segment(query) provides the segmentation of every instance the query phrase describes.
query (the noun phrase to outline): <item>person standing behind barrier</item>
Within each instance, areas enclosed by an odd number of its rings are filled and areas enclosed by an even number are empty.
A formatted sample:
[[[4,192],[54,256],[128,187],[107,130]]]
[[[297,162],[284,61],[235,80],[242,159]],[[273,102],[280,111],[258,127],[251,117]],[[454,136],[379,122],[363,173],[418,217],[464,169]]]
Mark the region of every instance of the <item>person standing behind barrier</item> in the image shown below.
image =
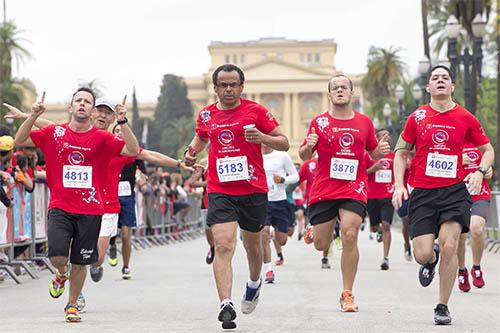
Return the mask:
[[[286,185],[296,183],[299,179],[298,173],[289,155],[285,152],[277,151],[262,143],[262,149],[265,173],[269,190],[268,194],[267,211],[264,227],[262,231],[263,261],[263,265],[265,273],[265,283],[274,283],[275,279],[275,274],[272,267],[271,256],[271,234],[270,227],[273,226],[275,239],[280,246],[284,246],[287,242],[288,230],[291,224],[290,217],[292,213],[290,205],[287,200]],[[280,259],[283,260],[283,255],[279,252]]]
[[[473,281],[473,285],[477,288],[482,288],[485,284],[481,267],[481,261],[485,245],[485,228],[487,217],[489,212],[491,197],[491,191],[489,187],[487,179],[491,179],[493,172],[490,165],[482,183],[481,190],[476,194],[471,196],[472,202],[470,224],[470,230],[471,238],[470,245],[472,250],[473,264],[470,273]],[[458,249],[458,286],[461,291],[466,292],[470,291],[470,285],[468,275],[468,271],[465,265],[465,258],[467,234],[461,233]],[[466,142],[463,151],[463,167],[466,175],[476,171],[479,167],[479,163],[482,157],[481,151],[469,142]]]
[[[394,162],[395,189],[393,195],[393,204],[396,209],[400,207],[403,199],[408,199],[407,190],[404,186],[403,181],[407,161],[410,151],[415,147],[415,155],[411,162],[411,185],[415,187],[411,193],[409,204],[410,232],[416,261],[422,265],[419,271],[419,281],[424,288],[432,282],[437,264],[441,255],[440,267],[439,302],[434,310],[434,324],[439,325],[450,325],[452,320],[448,305],[458,268],[457,249],[461,232],[465,233],[469,231],[471,202],[467,187],[472,194],[480,193],[484,175],[494,160],[494,152],[489,140],[477,119],[467,110],[453,101],[452,96],[455,87],[451,72],[445,65],[439,65],[432,68],[428,77],[427,91],[431,97],[430,103],[420,107],[410,115],[398,142]],[[465,141],[469,141],[482,152],[483,156],[476,171],[466,176],[462,167],[462,152]],[[434,244],[437,237],[439,245]]]
[[[285,151],[289,149],[288,139],[281,133],[278,123],[269,111],[259,104],[240,97],[244,87],[244,74],[240,68],[230,63],[217,67],[213,74],[212,80],[218,101],[203,108],[199,113],[195,136],[186,151],[185,159],[188,166],[196,161],[196,156],[210,142],[208,170],[208,185],[209,201],[207,223],[212,229],[215,242],[215,258],[213,266],[217,288],[221,304],[218,318],[223,324],[223,328],[235,328],[236,313],[231,299],[232,281],[232,269],[231,264],[236,244],[236,235],[239,224],[250,270],[250,276],[242,302],[241,309],[244,314],[250,314],[255,308],[260,296],[262,259],[261,232],[266,215],[267,201],[267,186],[261,150],[262,142],[276,150]]]
[[[357,241],[359,228],[366,214],[366,188],[367,176],[364,155],[367,150],[374,159],[378,159],[387,154],[391,150],[385,136],[378,142],[373,124],[370,118],[352,109],[353,86],[351,80],[346,75],[336,75],[328,83],[328,95],[331,103],[330,110],[312,119],[307,134],[298,152],[303,161],[310,160],[316,150],[318,154],[318,164],[310,196],[310,203],[308,210],[310,222],[314,229],[314,245],[317,250],[324,251],[328,249],[333,240],[334,228],[337,218],[341,220],[342,246],[341,264],[343,287],[340,298],[341,312],[358,312],[358,307],[354,302],[354,297],[352,291],[358,266],[359,256]]]
[[[68,124],[51,125],[40,130],[32,130],[34,123],[45,110],[44,101],[33,104],[33,113],[23,122],[16,135],[15,144],[21,146],[33,142],[46,155],[47,181],[51,193],[48,217],[48,232],[49,258],[58,271],[49,286],[49,293],[54,298],[60,297],[64,291],[65,282],[69,279],[70,285],[69,301],[65,308],[67,322],[77,322],[81,320],[76,303],[83,286],[86,274],[86,266],[95,263],[98,259],[97,245],[102,217],[104,213],[103,200],[101,194],[106,167],[112,158],[121,154],[135,156],[138,152],[138,143],[125,120],[125,108],[119,104],[116,111],[124,133],[124,140],[116,138],[111,134],[93,127],[90,119],[95,109],[95,95],[89,88],[79,88],[72,97],[70,109],[71,120]],[[72,265],[70,276],[67,265],[68,258]]]

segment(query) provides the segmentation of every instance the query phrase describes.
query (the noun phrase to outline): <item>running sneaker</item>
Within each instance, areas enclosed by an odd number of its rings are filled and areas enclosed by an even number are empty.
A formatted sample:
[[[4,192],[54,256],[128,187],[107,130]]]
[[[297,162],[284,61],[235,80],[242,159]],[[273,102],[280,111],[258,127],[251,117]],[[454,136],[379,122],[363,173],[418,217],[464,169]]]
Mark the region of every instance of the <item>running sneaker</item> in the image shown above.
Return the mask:
[[[342,240],[341,236],[339,236],[335,238],[335,243],[337,247],[337,248],[339,251],[342,250],[343,246],[342,245]]]
[[[131,279],[131,273],[129,268],[127,267],[123,267],[122,270],[122,279],[127,280]]]
[[[218,320],[223,323],[222,324],[222,328],[225,329],[232,329],[236,328],[236,323],[233,321],[235,320],[237,316],[236,311],[232,302],[224,302],[226,303],[221,303],[220,307],[220,311],[218,316]]]
[[[247,314],[249,314],[254,311],[258,303],[259,298],[260,294],[261,284],[262,286],[262,280],[261,280],[258,287],[254,289],[249,287],[247,283],[246,287],[246,291],[243,297],[241,305],[241,309],[242,313]]]
[[[208,264],[212,264],[212,263],[214,259],[215,253],[215,249],[214,247],[210,247],[210,248],[207,254],[206,259],[206,263]]]
[[[341,311],[344,312],[356,312],[358,311],[358,307],[354,302],[354,296],[353,296],[351,291],[347,290],[344,290],[341,295],[340,300]]]
[[[389,270],[389,259],[386,257],[384,257],[380,266],[381,270]]]
[[[86,302],[84,297],[83,293],[80,293],[77,299],[77,308],[79,313],[84,313],[85,311]]]
[[[306,244],[310,244],[313,243],[314,239],[313,228],[311,227],[307,227],[305,233],[303,237],[304,241]]]
[[[66,317],[66,322],[80,322],[81,320],[81,318],[78,311],[77,306],[72,304],[68,303],[64,309]]]
[[[331,265],[330,265],[328,257],[323,257],[321,260],[321,268],[324,269],[330,269],[331,267]]]
[[[118,263],[117,253],[117,249],[116,244],[114,244],[109,246],[109,255],[108,262],[110,266],[115,267]]]
[[[90,274],[93,281],[97,283],[98,282],[102,279],[103,275],[103,267],[101,266],[97,266],[91,265],[90,268]]]
[[[383,235],[382,231],[378,231],[376,235],[376,238],[377,242],[381,243],[383,240]]]
[[[280,257],[276,260],[275,264],[278,266],[280,266],[284,264],[284,259]]]
[[[451,323],[451,318],[449,310],[447,306],[447,305],[442,304],[438,304],[434,310],[434,321],[436,325],[450,325]]]
[[[411,262],[412,260],[411,246],[407,245],[409,246],[405,246],[404,252],[404,256],[406,260],[406,261]]]
[[[275,279],[275,275],[273,271],[272,270],[267,272],[266,271],[265,279],[265,283],[269,284],[270,283],[274,283]]]
[[[471,275],[473,279],[473,284],[476,288],[480,288],[484,287],[485,283],[482,272],[480,269],[476,269],[472,268],[471,271]]]
[[[469,282],[468,276],[468,272],[466,268],[464,269],[459,269],[458,272],[458,286],[461,291],[465,292],[469,292],[471,288]]]
[[[66,280],[70,277],[68,271],[65,275],[61,275],[57,270],[56,272],[56,276],[50,281],[49,286],[49,293],[51,297],[55,298],[59,298],[63,293],[65,289],[64,285],[65,285]]]
[[[435,272],[435,268],[439,260],[439,246],[436,242],[434,245],[434,250],[436,258],[436,261],[433,263],[428,263],[421,266],[419,270],[419,278],[420,284],[424,287],[426,287],[430,285],[433,279]]]
[[[304,234],[302,231],[299,231],[298,234],[298,240],[299,242],[302,238]]]

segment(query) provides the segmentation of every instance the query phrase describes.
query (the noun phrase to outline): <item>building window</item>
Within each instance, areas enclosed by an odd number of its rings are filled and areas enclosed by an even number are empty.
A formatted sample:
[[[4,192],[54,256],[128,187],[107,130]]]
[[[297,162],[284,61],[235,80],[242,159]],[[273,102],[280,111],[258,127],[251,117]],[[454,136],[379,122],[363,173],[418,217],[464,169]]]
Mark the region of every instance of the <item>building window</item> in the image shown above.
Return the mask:
[[[307,97],[303,102],[304,109],[309,112],[314,112],[316,108],[317,104],[316,99],[315,99],[311,97]]]
[[[315,63],[318,64],[320,63],[320,53],[315,53]]]
[[[305,61],[305,57],[304,53],[301,53],[300,56],[300,63],[304,63]]]
[[[267,53],[263,53],[261,54],[262,58],[267,58]]]
[[[240,56],[240,64],[244,64],[245,62],[245,56],[246,55],[242,54]]]
[[[238,63],[238,58],[236,54],[234,54],[233,57],[233,63],[236,64]]]
[[[307,55],[307,62],[308,64],[312,63],[312,55],[313,54],[309,53]]]
[[[229,55],[225,55],[225,63],[230,63],[230,56]]]

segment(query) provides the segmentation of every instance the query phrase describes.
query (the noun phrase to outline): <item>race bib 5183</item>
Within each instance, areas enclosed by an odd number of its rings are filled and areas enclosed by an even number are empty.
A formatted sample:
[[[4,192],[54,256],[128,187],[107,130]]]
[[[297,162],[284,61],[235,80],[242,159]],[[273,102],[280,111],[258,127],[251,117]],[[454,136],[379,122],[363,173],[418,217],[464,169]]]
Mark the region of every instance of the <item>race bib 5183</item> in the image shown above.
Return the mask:
[[[249,178],[247,158],[246,156],[239,156],[233,157],[221,158],[217,159],[216,165],[218,177],[220,182],[226,182],[244,180],[248,180]]]

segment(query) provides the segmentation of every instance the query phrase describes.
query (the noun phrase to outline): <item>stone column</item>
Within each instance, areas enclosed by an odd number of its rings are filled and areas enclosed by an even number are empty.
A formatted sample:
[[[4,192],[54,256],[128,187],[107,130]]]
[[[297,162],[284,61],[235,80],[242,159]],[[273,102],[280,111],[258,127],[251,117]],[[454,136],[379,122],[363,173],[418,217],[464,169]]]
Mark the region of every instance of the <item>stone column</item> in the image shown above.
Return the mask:
[[[299,107],[299,97],[298,93],[293,93],[292,96],[291,106],[292,114],[292,134],[291,139],[295,141],[303,139],[304,138],[301,138],[300,126],[302,126],[301,121],[301,117]]]
[[[292,117],[291,98],[291,94],[289,93],[284,93],[283,115],[283,124],[281,124],[281,125],[286,136],[291,140],[292,134]]]
[[[325,92],[326,93],[322,93],[322,108],[321,113],[323,113],[329,110],[330,108],[330,101],[329,101],[327,93]]]

